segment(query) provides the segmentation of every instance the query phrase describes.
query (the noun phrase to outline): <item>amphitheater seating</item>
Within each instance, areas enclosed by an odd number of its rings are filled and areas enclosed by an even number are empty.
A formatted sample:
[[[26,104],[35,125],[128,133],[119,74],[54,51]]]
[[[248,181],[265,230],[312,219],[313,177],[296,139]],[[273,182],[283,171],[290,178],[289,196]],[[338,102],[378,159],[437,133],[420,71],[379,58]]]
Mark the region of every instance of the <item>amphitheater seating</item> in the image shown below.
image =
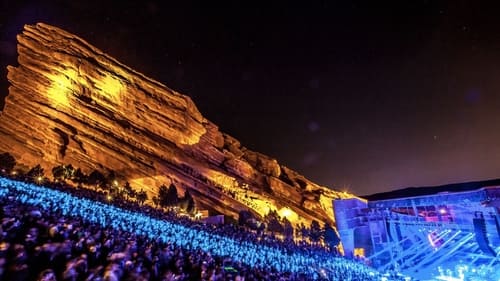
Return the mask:
[[[377,280],[383,277],[379,273],[361,263],[319,252],[301,251],[289,252],[279,248],[247,241],[236,236],[216,234],[199,227],[189,227],[180,222],[162,220],[151,216],[83,198],[41,186],[0,178],[0,198],[4,212],[2,225],[4,238],[0,248],[4,250],[2,275],[10,280],[33,280],[34,276],[51,280],[323,280]],[[52,263],[43,258],[49,256]]]

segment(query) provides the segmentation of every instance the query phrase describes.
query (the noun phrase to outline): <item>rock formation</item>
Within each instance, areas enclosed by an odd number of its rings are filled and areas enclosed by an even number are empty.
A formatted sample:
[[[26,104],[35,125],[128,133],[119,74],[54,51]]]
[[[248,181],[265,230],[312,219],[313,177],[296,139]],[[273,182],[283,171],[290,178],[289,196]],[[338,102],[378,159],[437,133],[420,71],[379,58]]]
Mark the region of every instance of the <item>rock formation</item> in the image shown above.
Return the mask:
[[[144,188],[151,196],[156,193],[159,185],[174,183],[182,192],[189,189],[199,207],[211,209],[236,218],[240,210],[251,210],[263,216],[269,209],[276,209],[295,222],[309,222],[314,219],[323,222],[334,222],[332,199],[354,196],[319,186],[297,173],[279,164],[276,160],[246,148],[236,139],[219,131],[217,126],[203,117],[191,99],[131,69],[74,35],[55,27],[40,23],[35,25],[27,25],[18,37],[19,67],[8,66],[8,79],[11,84],[4,109],[0,116],[0,152],[6,151],[12,154],[19,162],[31,167],[39,163],[49,172],[52,167],[62,164],[71,164],[87,173],[93,170],[113,170],[136,189]]]

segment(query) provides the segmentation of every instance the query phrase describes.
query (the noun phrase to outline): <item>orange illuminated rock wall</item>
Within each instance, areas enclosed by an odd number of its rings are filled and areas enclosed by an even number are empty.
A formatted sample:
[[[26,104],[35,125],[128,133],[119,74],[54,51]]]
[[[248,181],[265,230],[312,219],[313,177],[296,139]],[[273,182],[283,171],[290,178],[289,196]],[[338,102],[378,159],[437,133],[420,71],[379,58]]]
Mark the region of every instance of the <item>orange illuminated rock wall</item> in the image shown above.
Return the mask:
[[[40,23],[36,25],[27,25],[18,37],[19,67],[8,66],[8,79],[11,83],[4,110],[0,116],[0,151],[10,152],[19,162],[31,167],[39,163],[48,171],[58,164],[72,164],[88,173],[93,170],[113,170],[130,182],[133,187],[147,190],[150,197],[157,192],[158,185],[174,183],[182,193],[188,187],[200,209],[208,207],[221,213],[236,217],[239,210],[250,209],[261,215],[274,208],[295,222],[309,222],[313,219],[323,222],[334,222],[332,199],[354,197],[315,184],[297,173],[279,164],[275,159],[247,149],[237,140],[219,131],[217,126],[202,116],[191,99],[127,67],[76,36],[55,27]]]

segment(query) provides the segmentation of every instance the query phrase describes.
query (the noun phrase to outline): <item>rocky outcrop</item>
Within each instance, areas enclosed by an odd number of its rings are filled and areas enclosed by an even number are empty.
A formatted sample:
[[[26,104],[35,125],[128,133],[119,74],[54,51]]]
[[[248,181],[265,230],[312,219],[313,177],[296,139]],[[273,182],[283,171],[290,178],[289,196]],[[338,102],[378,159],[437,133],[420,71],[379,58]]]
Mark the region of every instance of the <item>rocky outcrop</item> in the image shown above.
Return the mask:
[[[21,163],[30,166],[40,164],[48,171],[56,165],[67,164],[82,168],[87,173],[93,170],[112,170],[130,182],[133,187],[146,189],[151,195],[157,192],[158,185],[174,183],[181,191],[189,188],[201,208],[208,207],[221,213],[236,217],[239,210],[250,209],[261,215],[271,209],[288,209],[287,215],[293,214],[295,222],[309,222],[313,220],[333,222],[332,200],[336,198],[353,197],[315,184],[297,173],[281,165],[274,159],[246,148],[236,139],[219,131],[218,127],[203,117],[191,99],[129,68],[76,36],[55,27],[40,23],[25,26],[23,33],[18,36],[19,67],[8,66],[8,79],[11,83],[4,110],[0,116],[0,151],[8,151]]]

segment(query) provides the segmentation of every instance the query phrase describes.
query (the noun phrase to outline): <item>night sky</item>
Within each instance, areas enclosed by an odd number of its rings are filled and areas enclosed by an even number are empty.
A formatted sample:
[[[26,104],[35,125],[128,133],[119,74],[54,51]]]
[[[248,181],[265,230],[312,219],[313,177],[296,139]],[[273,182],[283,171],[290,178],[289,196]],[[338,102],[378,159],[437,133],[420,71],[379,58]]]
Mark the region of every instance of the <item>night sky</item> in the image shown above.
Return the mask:
[[[41,22],[58,26],[81,37],[125,64],[192,98],[203,115],[249,148],[266,154],[320,184],[361,195],[411,186],[434,185],[500,177],[500,24],[499,7],[476,1],[302,1],[302,5],[281,1],[259,5],[254,1],[203,1],[199,4],[183,1],[135,1],[63,1],[13,1],[0,1],[0,90],[2,97],[7,94],[6,65],[16,65],[16,34],[21,32],[23,24]]]

